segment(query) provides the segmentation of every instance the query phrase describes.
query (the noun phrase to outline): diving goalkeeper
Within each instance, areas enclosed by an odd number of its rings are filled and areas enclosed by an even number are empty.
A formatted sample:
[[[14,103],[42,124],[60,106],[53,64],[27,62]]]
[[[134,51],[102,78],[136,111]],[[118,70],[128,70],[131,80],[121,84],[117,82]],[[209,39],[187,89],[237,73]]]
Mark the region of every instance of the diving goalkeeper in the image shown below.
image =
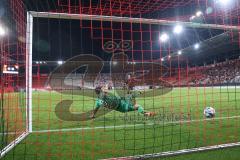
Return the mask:
[[[96,101],[95,108],[92,113],[91,118],[95,118],[95,116],[98,111],[101,107],[103,107],[114,110],[124,113],[132,111],[136,111],[139,113],[144,115],[145,116],[150,116],[148,117],[155,116],[155,113],[153,112],[146,112],[142,106],[136,103],[136,99],[137,94],[135,93],[128,94],[126,97],[120,97],[115,95],[108,90],[107,87],[97,87],[95,90],[96,93],[98,97]],[[141,94],[140,92],[139,94]]]

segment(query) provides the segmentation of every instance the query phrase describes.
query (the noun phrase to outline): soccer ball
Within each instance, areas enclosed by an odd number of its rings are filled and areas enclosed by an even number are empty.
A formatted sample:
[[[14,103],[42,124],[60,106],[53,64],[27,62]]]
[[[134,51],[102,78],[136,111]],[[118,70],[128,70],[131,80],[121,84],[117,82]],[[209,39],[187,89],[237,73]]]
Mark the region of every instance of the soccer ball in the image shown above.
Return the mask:
[[[204,114],[206,118],[211,118],[215,117],[215,109],[212,107],[206,107],[204,110]]]

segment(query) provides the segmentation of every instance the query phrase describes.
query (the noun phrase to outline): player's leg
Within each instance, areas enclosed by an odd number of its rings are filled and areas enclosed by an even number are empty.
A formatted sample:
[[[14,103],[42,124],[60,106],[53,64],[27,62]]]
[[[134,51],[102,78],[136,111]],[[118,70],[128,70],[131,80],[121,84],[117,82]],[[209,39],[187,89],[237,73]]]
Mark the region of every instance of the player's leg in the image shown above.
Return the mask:
[[[124,113],[133,111],[137,111],[139,113],[144,115],[145,116],[153,116],[157,115],[153,112],[146,112],[142,106],[136,103],[132,104],[134,103],[124,100],[122,100],[121,103],[120,107],[116,108],[118,109],[116,110]]]
[[[137,112],[145,115],[143,116],[154,116],[157,114],[155,112],[151,112],[145,111],[143,107],[140,105],[136,103],[134,106],[134,111],[139,111]]]

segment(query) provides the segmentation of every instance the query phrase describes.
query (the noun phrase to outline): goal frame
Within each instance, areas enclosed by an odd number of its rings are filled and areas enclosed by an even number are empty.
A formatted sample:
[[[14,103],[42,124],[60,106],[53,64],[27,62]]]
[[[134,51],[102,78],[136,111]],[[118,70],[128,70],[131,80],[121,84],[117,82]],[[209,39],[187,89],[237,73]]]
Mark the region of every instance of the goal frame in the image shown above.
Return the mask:
[[[232,31],[239,32],[240,30],[240,26],[223,25],[213,24],[205,24],[190,22],[186,22],[166,20],[155,19],[137,18],[124,17],[110,16],[99,15],[77,14],[61,13],[47,12],[43,12],[28,11],[27,16],[26,47],[26,88],[26,128],[25,132],[12,142],[3,149],[0,153],[0,158],[13,148],[31,133],[35,133],[32,127],[33,126],[32,119],[32,53],[33,31],[33,22],[34,18],[40,18],[63,19],[86,20],[102,21],[121,22],[129,23],[128,22],[139,24],[149,24],[164,25],[173,26],[179,24],[186,27],[196,28],[200,28],[219,29]],[[202,147],[172,151],[156,153],[141,155],[135,155],[127,157],[120,157],[123,158],[133,158],[137,159],[148,158],[153,158],[171,156],[190,153],[203,151],[212,150],[231,147],[240,146],[240,141],[235,143],[230,143],[211,146]]]
[[[26,95],[25,100],[26,104],[25,107],[26,115],[25,128],[26,126],[25,131],[14,140],[11,142],[1,150],[0,151],[0,158],[2,158],[4,156],[12,149],[29,135],[32,131],[32,44],[33,24],[33,16],[28,12],[27,11],[26,38],[26,59],[25,68],[25,86],[26,84],[25,91]]]

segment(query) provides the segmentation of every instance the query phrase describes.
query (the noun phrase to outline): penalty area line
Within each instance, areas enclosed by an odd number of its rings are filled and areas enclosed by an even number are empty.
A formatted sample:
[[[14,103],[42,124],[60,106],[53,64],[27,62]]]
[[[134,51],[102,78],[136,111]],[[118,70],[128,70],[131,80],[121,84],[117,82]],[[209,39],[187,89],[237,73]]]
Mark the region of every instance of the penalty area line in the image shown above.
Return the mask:
[[[107,129],[122,128],[126,128],[139,127],[144,126],[161,125],[173,124],[184,123],[200,122],[207,121],[222,120],[229,119],[233,119],[240,118],[240,115],[236,116],[226,117],[219,117],[211,119],[206,119],[188,120],[177,121],[163,122],[163,121],[160,123],[151,123],[139,124],[125,125],[107,126],[102,126],[90,127],[72,128],[56,129],[44,130],[40,130],[32,131],[32,133],[41,133],[56,132],[60,132],[77,131],[87,130],[100,129]]]

